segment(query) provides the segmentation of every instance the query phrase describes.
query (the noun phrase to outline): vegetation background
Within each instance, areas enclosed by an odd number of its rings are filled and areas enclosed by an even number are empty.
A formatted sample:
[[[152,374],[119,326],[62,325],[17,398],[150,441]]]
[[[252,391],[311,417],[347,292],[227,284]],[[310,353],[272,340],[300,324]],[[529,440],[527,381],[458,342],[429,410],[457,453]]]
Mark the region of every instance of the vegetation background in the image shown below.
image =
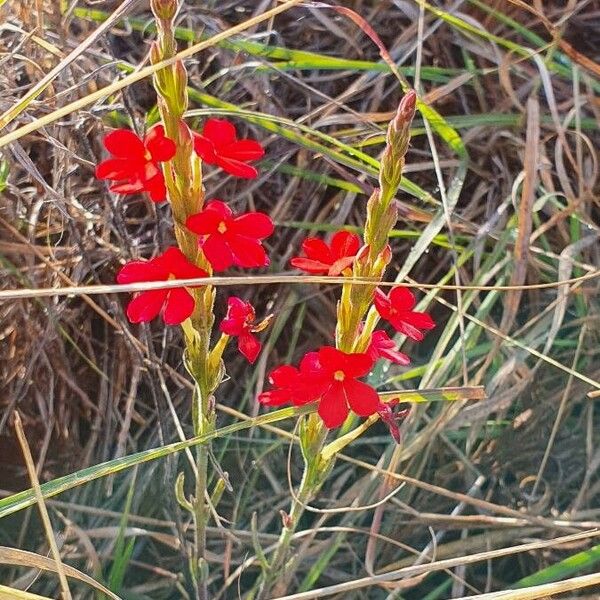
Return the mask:
[[[403,425],[400,458],[390,467],[394,444],[384,426],[374,425],[340,460],[314,508],[304,516],[296,544],[302,555],[288,598],[350,598],[428,600],[455,598],[600,598],[600,456],[598,267],[599,263],[600,1],[355,0],[342,3],[360,14],[379,35],[405,78],[444,119],[434,122],[415,121],[395,239],[392,274],[421,284],[419,296],[439,325],[423,345],[403,345],[414,358],[412,367],[373,373],[372,382],[387,390],[484,384],[488,398],[480,402],[431,403],[414,407]],[[0,598],[59,597],[59,574],[66,572],[73,598],[104,597],[92,577],[121,599],[183,599],[181,542],[192,535],[173,493],[176,473],[188,467],[185,451],[166,455],[170,445],[190,433],[190,391],[182,364],[180,332],[159,322],[138,329],[124,319],[124,296],[117,293],[8,297],[6,290],[114,283],[115,270],[130,256],[147,256],[170,240],[169,208],[143,199],[117,201],[93,175],[107,128],[132,125],[139,130],[156,119],[155,96],[148,78],[47,122],[43,118],[146,65],[153,33],[147,3],[106,1],[0,0],[0,147],[0,490]],[[267,146],[260,177],[250,183],[214,173],[205,178],[209,197],[227,196],[237,207],[268,211],[279,227],[269,243],[272,274],[285,273],[304,236],[362,224],[385,132],[402,91],[372,40],[355,22],[320,3],[307,2],[188,58],[192,124],[208,115],[226,115]],[[228,473],[232,489],[224,491],[209,536],[210,585],[214,599],[243,597],[257,573],[256,546],[271,550],[301,468],[301,456],[290,443],[294,418],[271,425],[244,429],[215,440],[215,464]],[[219,393],[220,426],[251,422],[261,411],[255,400],[269,369],[332,339],[337,286],[239,284],[232,289],[276,317],[256,369],[229,353],[229,380]],[[178,18],[181,49],[275,7],[275,0],[188,0]],[[56,565],[33,493],[15,494],[32,486],[13,422],[18,409],[38,477],[62,561]],[[26,97],[54,69],[54,76],[39,97]],[[30,133],[17,138],[19,127],[34,122]],[[441,289],[434,286],[459,284],[469,289]]]

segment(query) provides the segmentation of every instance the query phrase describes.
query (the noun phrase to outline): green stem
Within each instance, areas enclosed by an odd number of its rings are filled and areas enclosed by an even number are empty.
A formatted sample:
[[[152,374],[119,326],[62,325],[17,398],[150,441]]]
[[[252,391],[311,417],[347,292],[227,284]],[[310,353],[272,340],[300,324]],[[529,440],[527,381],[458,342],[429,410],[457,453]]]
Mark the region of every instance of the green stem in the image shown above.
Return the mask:
[[[305,465],[301,482],[297,491],[293,496],[289,514],[286,516],[276,549],[268,569],[264,572],[258,582],[256,595],[252,597],[256,600],[261,600],[284,593],[295,561],[288,562],[291,543],[307,504],[311,502],[317,494],[332,466],[332,462],[323,463],[320,458],[320,452],[324,445],[328,431],[317,415],[311,414],[306,419],[301,438],[304,438],[302,450]]]
[[[205,557],[206,551],[206,529],[208,517],[207,506],[205,500],[205,494],[207,487],[208,455],[209,445],[202,445],[197,447],[196,457],[197,469],[195,492],[194,512],[195,528],[194,561],[195,580],[196,582],[198,600],[208,600],[207,581],[207,565]]]
[[[187,109],[187,74],[183,63],[178,62],[157,72],[153,80],[159,97],[159,109],[167,137],[175,141],[176,153],[170,163],[164,166],[165,180],[174,220],[175,235],[179,247],[189,261],[211,273],[210,265],[199,249],[197,237],[185,227],[187,217],[201,209],[204,199],[201,162],[194,154],[191,133],[181,120]],[[192,405],[194,435],[199,436],[211,434],[215,428],[215,408],[212,394],[220,381],[220,361],[210,361],[210,341],[214,318],[214,288],[209,286],[190,289],[196,303],[191,319],[183,324],[185,344],[185,360],[188,370],[195,381]],[[207,442],[196,449],[196,474],[194,501],[191,510],[195,526],[194,543],[189,567],[195,587],[195,593],[198,600],[208,600],[207,580],[208,576],[208,564],[206,560],[206,530],[209,518],[209,507],[207,502],[208,469],[210,446]],[[180,5],[180,0],[152,0],[151,6],[156,18],[158,38],[151,51],[152,62],[156,63],[174,56],[176,51],[173,23]]]
[[[304,506],[313,498],[307,485],[307,470],[305,470],[301,484],[296,495],[293,499],[290,510],[280,534],[276,550],[268,570],[259,581],[258,589],[256,593],[255,600],[262,600],[273,595],[268,593],[277,581],[284,586],[289,575],[289,565],[286,564],[288,557],[292,540],[301,517],[304,512]]]
[[[416,95],[410,91],[401,101],[396,115],[388,127],[386,147],[382,157],[379,178],[379,188],[374,190],[367,204],[367,216],[364,235],[364,252],[356,257],[353,267],[353,276],[381,280],[391,257],[388,247],[389,235],[396,222],[398,214],[393,201],[401,181],[404,159],[410,138],[410,126],[415,111]],[[338,446],[329,447],[329,452],[323,452],[328,431],[317,415],[311,415],[300,427],[300,437],[305,463],[303,477],[297,495],[293,500],[288,521],[284,525],[272,563],[260,580],[256,600],[262,600],[273,589],[274,593],[271,597],[285,594],[289,576],[296,561],[286,562],[292,538],[305,505],[314,498],[324,483],[334,463]],[[376,286],[362,286],[346,283],[343,288],[337,312],[336,345],[339,350],[349,353],[365,351],[374,323],[362,323],[372,303]],[[354,439],[351,434],[345,441]]]

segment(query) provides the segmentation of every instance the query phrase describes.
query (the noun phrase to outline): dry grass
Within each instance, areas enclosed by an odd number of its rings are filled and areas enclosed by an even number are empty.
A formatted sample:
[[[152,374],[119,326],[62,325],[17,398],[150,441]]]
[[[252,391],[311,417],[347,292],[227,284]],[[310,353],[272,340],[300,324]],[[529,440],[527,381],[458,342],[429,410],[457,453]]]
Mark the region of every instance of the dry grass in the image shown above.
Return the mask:
[[[383,425],[375,426],[349,448],[296,536],[301,556],[288,596],[423,600],[458,598],[561,580],[564,586],[481,598],[598,598],[600,586],[588,583],[600,560],[599,412],[588,392],[600,389],[598,280],[594,276],[600,266],[598,156],[600,92],[600,2],[516,2],[355,0],[349,3],[378,33],[411,85],[456,128],[461,143],[450,143],[417,122],[406,175],[415,186],[400,197],[403,212],[394,242],[393,275],[430,285],[460,285],[466,289],[423,289],[420,296],[439,324],[423,346],[403,345],[414,358],[411,370],[373,373],[373,382],[384,389],[485,384],[488,398],[482,402],[418,405],[403,425],[403,444],[395,449]],[[271,274],[289,274],[287,263],[309,228],[324,231],[361,224],[384,125],[400,96],[398,81],[384,68],[375,45],[355,24],[328,9],[303,6],[249,28],[229,45],[211,46],[188,59],[194,119],[233,110],[240,125],[265,143],[268,155],[257,181],[241,183],[212,172],[205,180],[210,196],[226,197],[235,207],[268,211],[280,226],[270,242]],[[138,329],[124,319],[124,295],[106,293],[0,300],[0,488],[5,496],[31,486],[10,416],[18,408],[41,482],[178,440],[174,414],[188,436],[190,400],[181,359],[180,332],[155,323]],[[48,123],[0,149],[0,268],[3,290],[113,284],[117,267],[130,257],[147,256],[171,240],[169,208],[141,199],[115,199],[92,174],[102,154],[101,137],[108,128],[125,123],[143,131],[156,100],[147,78]],[[93,597],[92,587],[73,572],[92,576],[121,598],[184,598],[184,546],[192,535],[172,492],[177,471],[188,467],[184,454],[174,454],[76,487],[46,502],[73,598]],[[10,110],[74,49],[82,50],[2,131],[2,136],[85,97],[145,66],[151,34],[146,4],[133,2],[127,23],[115,23],[83,49],[100,24],[100,10],[108,19],[119,3],[69,2],[66,16],[56,0],[10,0],[0,6],[5,21],[0,32],[0,113]],[[244,596],[257,572],[253,539],[271,550],[290,496],[288,478],[297,485],[301,464],[290,419],[240,431],[215,441],[215,461],[229,476],[233,491],[225,490],[209,535],[210,584],[214,599]],[[229,382],[220,389],[220,427],[254,418],[260,411],[254,399],[269,369],[331,339],[338,287],[295,282],[235,286],[219,292],[219,312],[228,293],[237,292],[277,317],[256,370],[228,353]],[[40,572],[54,563],[35,507],[5,514],[0,500],[0,544],[16,550],[0,552],[0,584],[51,598],[60,595],[60,579]],[[271,1],[188,1],[179,18],[182,38],[226,31],[278,5]],[[584,533],[560,544],[559,537]]]

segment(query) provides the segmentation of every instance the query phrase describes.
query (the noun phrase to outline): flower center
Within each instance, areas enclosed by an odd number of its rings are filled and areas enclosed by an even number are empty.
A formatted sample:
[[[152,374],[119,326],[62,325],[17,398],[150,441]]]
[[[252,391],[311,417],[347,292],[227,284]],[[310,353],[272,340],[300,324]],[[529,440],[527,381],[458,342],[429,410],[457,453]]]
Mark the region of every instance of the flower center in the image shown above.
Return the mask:
[[[344,381],[345,377],[345,373],[343,371],[339,370],[335,372],[333,376],[336,381]]]
[[[217,229],[217,230],[220,234],[224,234],[227,230],[227,226],[225,222],[223,221],[221,221],[218,226]]]

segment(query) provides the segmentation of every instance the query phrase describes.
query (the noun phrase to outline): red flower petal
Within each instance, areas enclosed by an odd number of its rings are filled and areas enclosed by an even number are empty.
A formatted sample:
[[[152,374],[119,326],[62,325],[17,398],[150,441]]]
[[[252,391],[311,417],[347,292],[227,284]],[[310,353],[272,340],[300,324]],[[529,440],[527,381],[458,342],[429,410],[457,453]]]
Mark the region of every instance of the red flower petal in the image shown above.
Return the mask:
[[[398,332],[403,334],[412,339],[418,342],[422,341],[424,338],[424,334],[418,329],[406,321],[402,318],[394,318],[396,319],[390,320],[390,322]]]
[[[333,237],[331,243],[331,253],[335,259],[339,259],[343,257],[354,257],[357,253],[360,247],[360,238],[356,234],[344,231],[338,231]]]
[[[328,270],[328,276],[338,276],[342,274],[345,270],[351,267],[355,260],[355,256],[349,256],[342,258],[335,261]]]
[[[295,257],[290,260],[291,265],[296,268],[312,274],[321,274],[328,273],[329,269],[329,265],[312,259],[299,257]]]
[[[150,129],[144,140],[144,145],[150,153],[154,161],[163,162],[171,160],[174,156],[176,152],[176,146],[174,141],[164,135],[165,133],[163,125],[157,125]]]
[[[353,412],[360,416],[366,417],[376,413],[380,404],[380,400],[378,395],[374,388],[367,384],[353,379],[346,379],[343,383],[347,401]]]
[[[216,164],[231,175],[242,178],[252,179],[257,177],[258,173],[257,169],[240,161],[223,157],[218,154],[216,156]]]
[[[226,318],[222,322],[220,328],[222,332],[228,335],[237,336],[243,332],[249,330],[251,325],[255,318],[255,313],[254,309],[250,303],[244,301],[237,297],[233,296],[228,299],[228,310]]]
[[[201,135],[210,140],[214,145],[217,150],[236,141],[237,137],[235,127],[232,123],[224,119],[210,118],[205,123]]]
[[[268,257],[261,243],[257,240],[237,235],[235,236],[226,236],[226,240],[233,255],[233,263],[237,266],[248,268],[255,268],[268,266],[270,262]]]
[[[349,409],[347,404],[343,386],[339,383],[336,383],[323,395],[319,403],[318,412],[324,423],[330,429],[337,428],[343,424],[349,413]]]
[[[388,297],[381,289],[377,288],[374,295],[374,304],[377,310],[381,316],[385,319],[389,313],[391,306],[390,301]]]
[[[353,353],[349,354],[345,354],[345,364],[343,369],[348,379],[349,378],[357,378],[368,374],[372,369],[374,362],[370,355],[364,353]]]
[[[190,262],[178,247],[171,246],[160,256],[155,259],[159,265],[173,275],[178,279],[189,279],[194,278],[205,277],[208,275],[204,270]]]
[[[151,261],[145,261],[137,260],[125,264],[118,273],[116,278],[118,283],[123,284],[135,283],[149,281],[159,281],[164,280],[168,277],[168,273],[156,265]]]
[[[318,238],[310,237],[304,240],[302,244],[302,250],[304,251],[308,258],[325,263],[325,264],[330,265],[334,262],[334,257],[333,257],[330,249],[324,241]]]
[[[220,325],[220,331],[225,334],[231,336],[237,336],[241,334],[244,329],[244,323],[236,319],[230,318],[224,318]]]
[[[249,139],[237,140],[236,130],[233,124],[226,120],[216,119],[210,119],[205,122],[203,130],[200,134],[194,134],[194,150],[207,164],[215,164],[232,175],[245,178],[254,178],[259,174],[256,169],[245,162],[263,157],[264,150],[258,142]]]
[[[319,361],[319,352],[309,352],[305,354],[300,363],[300,370],[302,374],[305,374],[321,370],[321,365]]]
[[[409,311],[413,309],[416,303],[416,300],[414,295],[408,288],[399,286],[401,287],[394,287],[389,294],[389,301],[393,307],[398,311],[403,310]]]
[[[133,181],[135,182],[130,182],[111,185],[109,189],[113,192],[119,194],[125,194],[123,195],[139,193],[145,191],[145,186],[143,182],[139,181]]]
[[[286,389],[277,389],[260,393],[258,397],[259,402],[268,406],[280,406],[286,403],[291,402],[291,393]]]
[[[367,353],[375,360],[382,358],[389,360],[397,364],[406,365],[410,364],[410,358],[405,354],[399,351],[394,341],[390,339],[386,332],[382,330],[373,331]]]
[[[410,319],[406,319],[413,325],[421,329],[429,330],[435,328],[435,323],[429,314],[421,312],[413,311],[410,314]]]
[[[144,186],[144,190],[148,192],[152,201],[156,203],[161,202],[165,200],[167,195],[167,191],[164,179],[162,172],[158,172],[157,175],[152,178],[147,180]]]
[[[260,212],[247,212],[233,219],[228,228],[230,232],[258,239],[263,239],[268,237],[274,232],[274,224],[269,216]]]
[[[209,235],[204,242],[201,243],[200,246],[206,258],[210,263],[214,271],[222,271],[231,267],[234,261],[234,257],[232,252],[224,237],[220,235]]]
[[[219,153],[222,157],[239,161],[245,161],[258,160],[264,156],[265,152],[261,144],[254,140],[248,139],[244,139],[234,142],[227,146],[220,149]]]
[[[351,378],[360,377],[367,374],[371,369],[373,365],[373,360],[367,353],[346,353],[330,346],[324,346],[318,351],[319,361],[323,368],[332,373],[338,371],[342,371],[347,378]]]
[[[208,164],[216,164],[216,156],[214,144],[213,145],[212,141],[196,133],[193,136],[194,146],[194,150],[201,159]]]
[[[234,215],[231,209],[224,201],[217,199],[212,199],[205,205],[205,210],[214,212],[220,216],[222,220],[229,220]]]
[[[191,231],[199,235],[207,235],[217,233],[219,225],[223,220],[223,218],[216,210],[204,210],[199,213],[189,216],[186,222],[186,227]]]
[[[128,159],[135,158],[142,158],[145,153],[145,147],[142,141],[133,131],[124,129],[118,129],[111,132],[104,137],[103,142],[104,146],[110,153],[119,158],[124,158]]]
[[[292,384],[296,382],[299,376],[299,370],[290,365],[283,365],[273,370],[269,375],[269,382],[277,387],[284,387]]]
[[[167,298],[164,309],[162,314],[165,324],[170,325],[176,325],[181,323],[191,316],[195,307],[195,301],[192,295],[183,287],[170,289]]]
[[[131,160],[120,158],[114,158],[103,161],[96,166],[95,173],[96,177],[100,179],[119,180],[129,178],[131,174]]]
[[[375,293],[374,304],[381,317],[389,321],[394,327],[398,331],[417,341],[423,340],[424,335],[421,329],[428,330],[435,328],[435,324],[431,317],[425,313],[414,311],[412,309],[416,303],[415,297],[411,291],[402,287],[395,287],[387,297],[381,290],[377,289]]]
[[[168,290],[151,290],[139,293],[130,301],[127,307],[127,318],[133,323],[148,322],[158,316],[167,297]]]
[[[262,345],[251,333],[242,333],[238,338],[238,348],[241,354],[243,354],[252,365],[255,362],[260,352]]]

